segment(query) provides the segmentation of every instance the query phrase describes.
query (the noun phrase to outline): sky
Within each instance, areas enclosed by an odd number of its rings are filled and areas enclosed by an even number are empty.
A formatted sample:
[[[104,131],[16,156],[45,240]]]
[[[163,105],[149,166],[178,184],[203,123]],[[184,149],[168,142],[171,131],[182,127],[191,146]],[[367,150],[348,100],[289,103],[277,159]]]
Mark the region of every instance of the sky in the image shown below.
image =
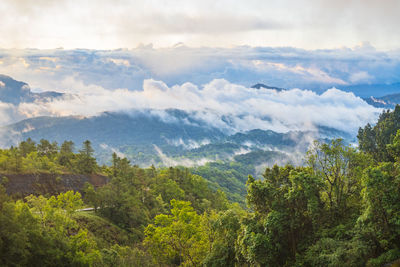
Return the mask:
[[[0,49],[0,74],[4,74],[29,84],[33,91],[74,91],[74,85],[69,81],[73,80],[88,85],[95,85],[111,90],[124,88],[130,90],[143,90],[143,82],[148,79],[160,80],[170,86],[181,85],[188,82],[201,86],[215,79],[222,79],[248,87],[258,83],[289,89],[296,88],[312,90],[321,93],[333,87],[352,92],[361,97],[379,96],[398,92],[400,88],[400,51],[379,51],[368,43],[351,48],[316,50],[307,50],[299,48],[287,47],[282,48],[241,46],[230,48],[211,48],[207,47],[193,48],[181,45],[169,48],[157,48],[147,46],[131,49],[104,50],[60,49],[39,50],[35,49]],[[397,87],[379,88],[374,86],[371,91],[361,85],[373,86],[397,84]]]
[[[61,116],[72,115],[94,116],[106,111],[125,112],[147,109],[155,110],[157,116],[166,117],[162,111],[171,108],[185,110],[200,120],[230,132],[245,131],[256,128],[269,129],[281,132],[312,129],[318,126],[332,127],[355,135],[358,127],[377,120],[380,110],[366,104],[361,97],[379,96],[400,91],[400,36],[397,29],[400,24],[400,0],[317,0],[277,1],[255,0],[238,1],[228,0],[153,0],[141,1],[119,0],[0,0],[0,73],[27,83],[34,92],[55,91],[66,93],[67,97],[55,101],[13,104],[0,102],[0,126],[26,118],[43,115]],[[279,92],[251,89],[256,82],[288,89]]]
[[[293,47],[307,49],[329,49],[347,47],[354,47],[364,42],[368,42],[379,50],[400,50],[400,36],[397,31],[400,20],[400,0],[281,0],[277,1],[255,0],[236,1],[230,0],[148,0],[144,1],[122,0],[1,0],[0,5],[0,48],[29,48],[50,49],[62,47],[66,49],[84,48],[98,49],[134,48],[139,46],[152,44],[155,48],[170,47],[182,43],[190,47],[220,47],[227,48],[236,46]]]

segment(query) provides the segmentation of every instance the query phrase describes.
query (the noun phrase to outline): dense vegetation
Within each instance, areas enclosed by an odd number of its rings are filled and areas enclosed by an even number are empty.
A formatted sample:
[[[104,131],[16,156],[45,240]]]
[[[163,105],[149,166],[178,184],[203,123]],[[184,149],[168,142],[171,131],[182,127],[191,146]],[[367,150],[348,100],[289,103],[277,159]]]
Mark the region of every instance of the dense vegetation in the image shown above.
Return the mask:
[[[74,153],[74,143],[70,141],[64,141],[60,147],[55,141],[51,143],[47,140],[42,139],[37,145],[32,139],[28,139],[20,143],[18,147],[12,147],[9,149],[0,150],[0,172],[7,173],[33,173],[40,172],[57,174],[66,172],[88,174],[100,171],[100,169],[96,162],[96,160],[93,156],[94,151],[91,145],[91,142],[87,140],[83,144],[82,148],[78,153]]]
[[[60,148],[43,140],[37,145],[28,140],[16,147],[1,151],[0,169],[3,173],[14,172],[51,172],[102,173],[110,177],[109,183],[97,189],[87,183],[82,193],[69,191],[55,196],[29,196],[23,199],[12,199],[5,192],[4,187],[0,185],[0,265],[9,266],[31,265],[36,266],[280,266],[379,266],[400,259],[400,149],[400,108],[384,112],[374,127],[368,125],[359,131],[359,149],[348,146],[339,138],[326,143],[316,141],[305,157],[306,165],[298,167],[289,165],[266,168],[261,180],[248,176],[247,181],[246,208],[228,201],[226,196],[215,185],[183,168],[157,169],[153,167],[145,169],[130,164],[128,160],[113,154],[111,165],[99,167],[92,155],[91,143],[87,141],[78,153],[74,153],[70,143],[66,142]],[[211,180],[225,179],[223,171],[230,171],[244,182],[244,178],[239,176],[245,167],[240,164],[229,169],[227,164],[217,163],[192,171],[205,174]],[[93,211],[80,211],[83,206],[94,207]]]

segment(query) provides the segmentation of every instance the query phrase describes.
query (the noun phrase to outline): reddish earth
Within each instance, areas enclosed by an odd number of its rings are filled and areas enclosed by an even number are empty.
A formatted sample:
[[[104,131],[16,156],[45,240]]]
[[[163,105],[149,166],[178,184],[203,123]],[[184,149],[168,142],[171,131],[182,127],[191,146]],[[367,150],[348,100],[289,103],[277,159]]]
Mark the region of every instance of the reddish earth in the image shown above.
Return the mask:
[[[5,185],[8,194],[24,196],[32,194],[51,194],[49,195],[57,194],[61,192],[65,192],[69,190],[80,191],[83,189],[85,183],[88,182],[92,184],[96,187],[102,186],[108,182],[108,178],[106,176],[94,174],[89,175],[73,174],[65,174],[57,175],[46,173],[38,173],[36,174],[0,174],[0,177],[7,177],[8,182]]]

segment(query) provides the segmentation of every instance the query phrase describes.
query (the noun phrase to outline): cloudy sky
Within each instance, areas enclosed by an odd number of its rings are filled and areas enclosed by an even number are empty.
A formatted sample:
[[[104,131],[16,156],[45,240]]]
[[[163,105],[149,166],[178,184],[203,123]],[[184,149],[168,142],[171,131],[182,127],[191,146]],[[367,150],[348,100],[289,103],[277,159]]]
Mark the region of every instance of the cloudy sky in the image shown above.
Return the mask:
[[[185,46],[179,46],[167,48],[157,48],[146,46],[133,49],[105,50],[55,49],[47,50],[25,49],[0,49],[0,73],[28,83],[34,91],[59,91],[74,90],[74,85],[67,81],[76,80],[88,85],[97,85],[109,90],[124,88],[131,90],[142,90],[144,81],[148,79],[161,80],[169,86],[179,85],[189,82],[201,86],[215,79],[222,79],[248,87],[258,83],[289,89],[294,88],[309,89],[321,93],[327,89],[334,87],[353,92],[360,97],[378,96],[398,92],[400,87],[400,51],[378,51],[368,43],[351,48],[316,50],[308,50],[290,47],[275,48],[271,47],[256,47],[244,46],[229,48],[192,48]],[[394,88],[370,87],[379,84],[388,85],[399,83]],[[354,88],[359,85],[369,85],[366,87]]]
[[[106,111],[129,112],[136,109],[164,110],[171,108],[182,109],[215,126],[232,131],[246,131],[257,127],[282,131],[311,129],[316,126],[328,126],[355,134],[358,127],[375,121],[380,111],[366,104],[361,98],[400,92],[400,37],[398,29],[400,22],[400,0],[281,0],[277,1],[255,0],[236,1],[230,0],[148,0],[144,1],[120,0],[0,0],[0,73],[28,83],[33,91],[60,91],[74,96],[49,102],[21,103],[17,105],[0,102],[0,126],[25,118],[41,115],[96,115]],[[249,88],[258,82],[291,90],[281,92],[257,90]],[[223,117],[233,118],[228,126],[224,124]]]
[[[0,48],[54,48],[63,47],[67,49],[80,48],[101,49],[134,48],[141,44],[152,44],[156,47],[170,47],[181,42],[191,47],[229,47],[241,45],[260,46],[286,46],[309,49],[353,47],[363,42],[368,42],[380,50],[400,49],[400,36],[397,31],[400,20],[400,0],[279,0],[275,1],[257,0],[204,0],[200,1],[192,0],[113,0],[1,0],[0,5]]]

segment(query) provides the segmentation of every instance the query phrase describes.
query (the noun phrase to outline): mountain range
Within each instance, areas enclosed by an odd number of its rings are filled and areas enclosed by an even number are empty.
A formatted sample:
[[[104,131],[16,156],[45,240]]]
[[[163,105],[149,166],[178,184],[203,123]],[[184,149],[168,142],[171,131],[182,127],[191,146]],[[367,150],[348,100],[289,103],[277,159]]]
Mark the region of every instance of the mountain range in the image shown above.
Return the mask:
[[[315,129],[308,131],[292,131],[285,133],[280,133],[269,130],[254,129],[250,131],[231,133],[210,125],[198,119],[189,112],[177,109],[170,109],[159,111],[142,109],[128,112],[104,112],[95,116],[62,116],[58,117],[44,116],[29,118],[10,125],[0,127],[0,140],[2,146],[14,145],[19,141],[31,138],[37,142],[44,139],[61,143],[66,140],[74,141],[77,150],[81,143],[87,139],[91,141],[96,151],[96,156],[101,163],[108,163],[113,152],[125,157],[135,164],[143,166],[153,165],[200,165],[206,162],[223,160],[244,160],[253,164],[264,164],[271,165],[278,160],[287,162],[291,161],[300,162],[299,156],[305,152],[314,139],[319,139],[339,137],[352,140],[348,133],[331,128],[317,125]],[[17,81],[7,76],[0,75],[0,101],[17,105],[21,103],[45,102],[53,99],[67,97],[68,95],[56,92],[46,92],[38,93],[32,92],[26,83]],[[385,97],[364,99],[369,104],[380,107],[392,107],[395,103],[400,102],[400,95],[393,95]],[[280,91],[286,89],[261,84],[257,84],[252,87]]]
[[[0,132],[5,133],[2,139],[3,144],[12,144],[17,140],[23,140],[30,138],[38,142],[42,139],[55,141],[60,144],[66,140],[74,141],[78,150],[81,143],[89,138],[96,151],[96,157],[103,163],[108,161],[112,152],[125,156],[134,163],[142,166],[152,164],[159,165],[167,162],[172,165],[194,165],[209,161],[232,159],[235,156],[249,153],[256,150],[265,151],[275,151],[283,154],[300,150],[304,152],[307,146],[303,141],[310,135],[317,136],[317,132],[298,132],[278,133],[268,130],[253,130],[243,133],[229,134],[198,121],[188,124],[181,121],[190,119],[191,115],[179,110],[166,110],[168,114],[177,120],[169,122],[163,121],[159,116],[151,115],[145,111],[139,111],[131,114],[106,112],[97,116],[89,117],[70,116],[66,117],[38,117],[21,121],[17,123],[0,128]],[[182,158],[187,159],[189,164],[185,164]],[[329,130],[325,130],[328,134]]]

